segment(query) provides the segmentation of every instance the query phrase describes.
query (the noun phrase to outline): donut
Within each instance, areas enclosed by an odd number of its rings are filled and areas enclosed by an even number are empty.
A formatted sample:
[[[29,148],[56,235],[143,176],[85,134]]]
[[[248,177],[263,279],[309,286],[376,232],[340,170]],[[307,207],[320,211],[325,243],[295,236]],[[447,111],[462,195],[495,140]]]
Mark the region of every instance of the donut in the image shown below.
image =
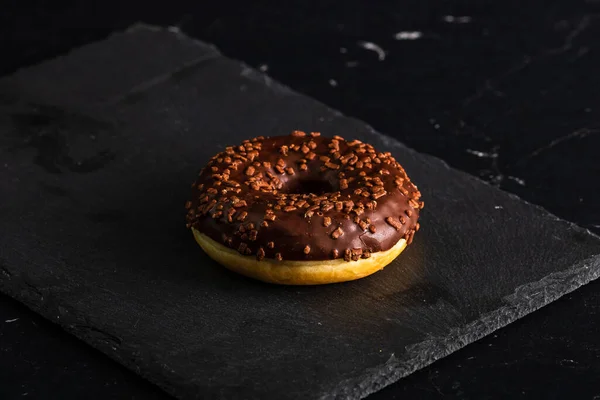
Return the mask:
[[[382,269],[394,259],[410,244],[419,228],[419,214],[424,205],[419,190],[411,181],[403,168],[389,152],[378,152],[370,145],[357,140],[346,140],[340,136],[325,137],[316,132],[293,131],[289,136],[257,137],[229,147],[212,157],[192,185],[191,200],[186,202],[186,221],[196,241],[210,257],[228,269],[248,277],[271,283],[291,285],[313,285],[348,281],[362,278]]]

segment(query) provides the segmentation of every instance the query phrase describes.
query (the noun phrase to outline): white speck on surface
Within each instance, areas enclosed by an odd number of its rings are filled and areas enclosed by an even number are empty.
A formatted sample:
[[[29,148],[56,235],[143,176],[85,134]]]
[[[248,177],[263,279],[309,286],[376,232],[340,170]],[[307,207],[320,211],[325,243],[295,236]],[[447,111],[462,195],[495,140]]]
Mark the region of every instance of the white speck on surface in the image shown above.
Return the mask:
[[[503,209],[503,207],[499,205],[497,205],[493,208],[498,209]]]
[[[360,41],[359,40],[358,45],[361,47],[367,50],[373,51],[373,52],[377,53],[378,59],[381,61],[385,60],[386,54],[386,52],[378,45],[372,42]]]
[[[440,125],[438,124],[434,124],[434,128],[437,129],[441,128],[440,127]]]
[[[347,63],[346,61],[346,66],[349,68],[353,68],[359,65],[358,61],[348,61]]]
[[[483,152],[481,151],[469,149],[466,149],[466,152],[470,154],[474,155],[481,158],[497,158],[498,156],[498,154],[494,152],[494,153]]]
[[[170,32],[178,34],[181,34],[181,31],[179,27],[177,26],[170,26],[166,29]]]
[[[560,361],[560,365],[563,366],[573,366],[579,363],[574,360],[570,359],[564,359]]]
[[[268,71],[269,68],[267,64],[263,64],[259,65],[258,69],[262,72],[264,72]]]
[[[591,108],[587,107],[589,108],[585,108],[584,110],[587,114],[588,113],[592,111]]]
[[[330,86],[335,87],[338,85],[337,81],[333,79],[329,79],[329,81],[328,82]]]
[[[394,37],[397,40],[416,40],[422,37],[422,32],[418,31],[402,31],[395,34]]]
[[[468,16],[457,16],[447,15],[443,17],[443,21],[449,23],[456,23],[460,24],[469,23],[472,21],[472,17]]]
[[[5,320],[5,323],[11,323],[15,322],[19,320],[19,318],[17,318],[13,319]]]
[[[347,49],[344,47],[340,47],[339,52],[343,54],[346,54],[347,53]]]
[[[510,179],[514,181],[520,185],[525,186],[525,181],[523,179],[516,177],[512,176],[508,176],[508,179]]]

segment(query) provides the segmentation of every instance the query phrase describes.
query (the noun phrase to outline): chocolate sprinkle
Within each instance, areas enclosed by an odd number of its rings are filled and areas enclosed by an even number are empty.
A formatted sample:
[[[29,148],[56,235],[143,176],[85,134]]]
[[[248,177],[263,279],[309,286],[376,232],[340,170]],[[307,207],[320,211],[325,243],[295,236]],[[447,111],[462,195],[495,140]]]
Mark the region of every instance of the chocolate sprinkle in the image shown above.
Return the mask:
[[[260,247],[257,252],[257,253],[256,257],[259,262],[265,258],[265,252],[263,248],[261,247]]]
[[[346,249],[344,252],[344,260],[348,262],[352,260],[352,256],[351,251],[350,249]]]
[[[386,217],[388,218],[385,218],[386,223],[387,223],[393,227],[398,231],[400,231],[402,227],[402,224],[396,220],[391,217]]]
[[[338,239],[339,237],[343,236],[344,233],[343,230],[339,227],[332,232],[331,237],[334,239]]]

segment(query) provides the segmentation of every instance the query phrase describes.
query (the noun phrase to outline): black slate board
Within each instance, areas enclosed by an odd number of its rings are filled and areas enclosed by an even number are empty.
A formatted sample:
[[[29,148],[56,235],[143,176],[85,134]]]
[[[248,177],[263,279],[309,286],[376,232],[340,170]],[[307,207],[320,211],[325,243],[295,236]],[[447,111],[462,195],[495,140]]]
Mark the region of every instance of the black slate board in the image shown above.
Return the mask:
[[[179,397],[274,398],[360,398],[538,308],[600,275],[600,240],[588,232],[445,165],[442,161],[418,153],[356,121],[298,94],[239,63],[220,56],[217,50],[176,33],[139,25],[124,33],[0,80],[0,288],[84,340]],[[413,245],[389,267],[371,277],[346,284],[303,288],[270,286],[233,275],[207,259],[184,228],[182,207],[197,169],[218,149],[251,136],[279,134],[298,128],[362,139],[394,153],[420,187],[426,203],[421,229]]]

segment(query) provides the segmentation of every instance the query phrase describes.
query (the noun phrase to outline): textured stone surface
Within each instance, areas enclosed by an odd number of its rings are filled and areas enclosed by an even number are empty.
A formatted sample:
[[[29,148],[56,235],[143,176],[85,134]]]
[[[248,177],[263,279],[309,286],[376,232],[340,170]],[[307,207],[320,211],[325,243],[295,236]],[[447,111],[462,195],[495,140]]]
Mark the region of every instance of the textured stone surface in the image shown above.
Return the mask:
[[[295,93],[246,66],[221,56],[211,47],[171,32],[140,27],[0,81],[0,149],[4,164],[0,172],[2,236],[0,242],[1,289],[180,398],[204,395],[287,398],[330,396],[359,398],[473,341],[597,277],[600,272],[600,241],[584,230],[453,169],[433,157],[421,155],[353,120]],[[196,172],[218,149],[251,136],[279,134],[293,129],[315,130],[360,139],[392,152],[419,185],[426,203],[421,230],[412,247],[385,270],[369,278],[347,284],[310,288],[273,287],[230,274],[205,257],[183,226],[183,205]],[[122,57],[135,51],[136,57]]]

